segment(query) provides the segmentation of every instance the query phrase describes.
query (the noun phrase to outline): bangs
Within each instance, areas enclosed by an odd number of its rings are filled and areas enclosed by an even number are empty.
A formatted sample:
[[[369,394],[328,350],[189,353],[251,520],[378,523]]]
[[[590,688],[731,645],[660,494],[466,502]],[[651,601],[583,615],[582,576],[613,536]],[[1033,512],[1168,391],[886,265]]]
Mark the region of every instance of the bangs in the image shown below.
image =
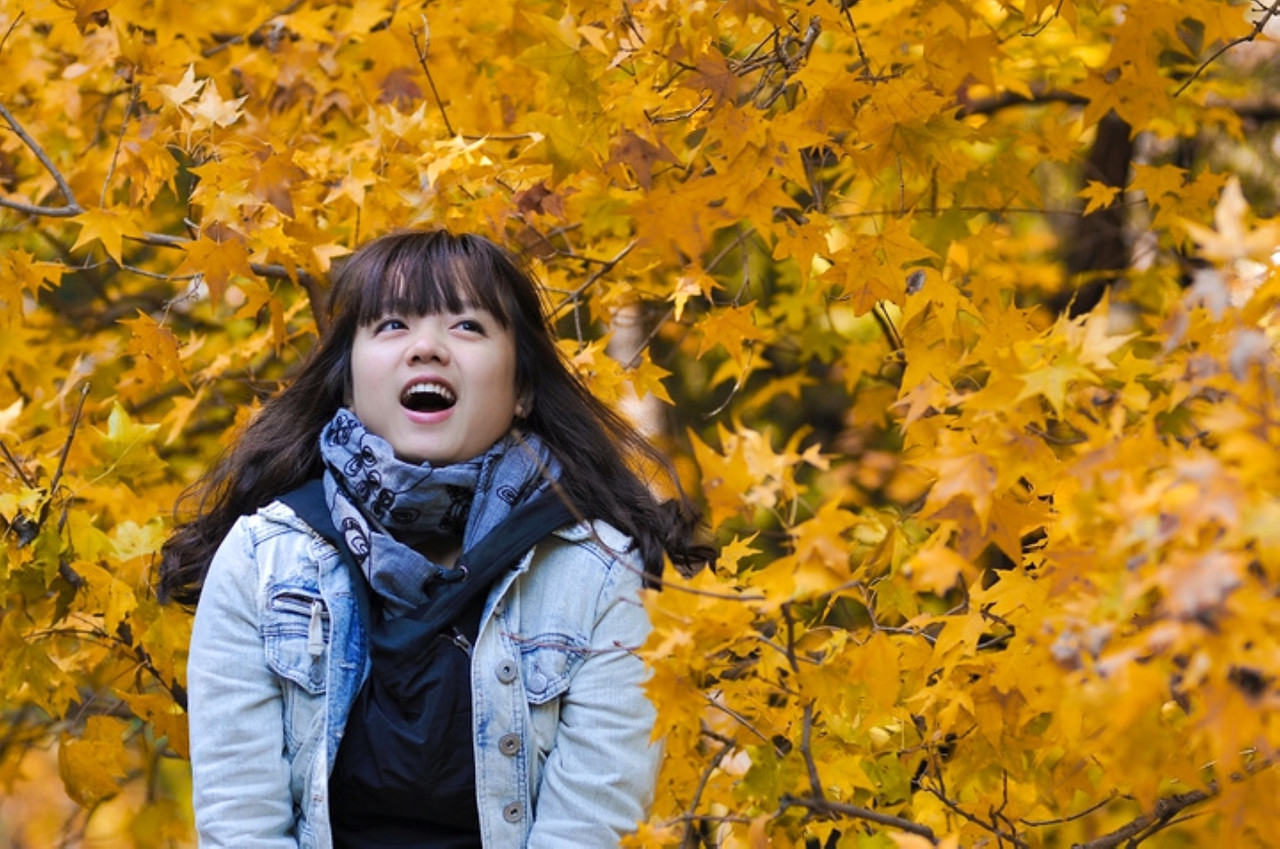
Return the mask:
[[[501,255],[464,237],[452,237],[442,233],[436,238],[388,238],[378,246],[384,250],[371,251],[359,261],[342,269],[342,276],[346,279],[345,304],[336,305],[360,326],[368,325],[388,315],[418,316],[443,313],[456,313],[478,308],[488,311],[506,328],[511,328],[513,316],[518,308],[511,278],[519,274]]]

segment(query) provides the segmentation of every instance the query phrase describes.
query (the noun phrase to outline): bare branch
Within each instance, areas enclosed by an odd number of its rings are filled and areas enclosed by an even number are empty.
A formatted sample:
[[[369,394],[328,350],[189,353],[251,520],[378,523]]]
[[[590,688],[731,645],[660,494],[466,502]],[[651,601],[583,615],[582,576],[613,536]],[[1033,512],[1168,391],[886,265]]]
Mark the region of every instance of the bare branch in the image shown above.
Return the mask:
[[[1074,844],[1072,849],[1113,849],[1149,829],[1153,832],[1170,825],[1175,816],[1185,809],[1215,796],[1217,791],[1196,790],[1187,793],[1175,795],[1158,800],[1151,815],[1142,815],[1119,829],[1101,837],[1081,843]]]
[[[64,207],[51,207],[28,204],[0,197],[0,206],[29,214],[53,217],[73,217],[84,212],[68,183],[59,170],[36,140],[30,136],[13,114],[4,105],[0,103],[0,115],[37,158],[55,181],[66,202]]]
[[[997,96],[962,103],[957,117],[966,117],[972,115],[989,115],[1011,107],[1025,105],[1039,105],[1056,102],[1072,105],[1088,105],[1089,99],[1070,92],[1058,90],[1035,91],[1033,87],[1033,95],[1029,97],[1012,92],[1007,92]]]
[[[816,763],[812,753],[811,743],[813,723],[813,699],[804,705],[803,714],[802,736],[800,749],[805,763],[811,791],[816,799],[825,801],[825,797]]]
[[[935,846],[940,844],[932,829],[909,820],[853,805],[824,799],[785,796],[780,799],[781,812],[791,807],[801,807],[823,816],[864,820],[888,827],[895,828],[924,838]]]

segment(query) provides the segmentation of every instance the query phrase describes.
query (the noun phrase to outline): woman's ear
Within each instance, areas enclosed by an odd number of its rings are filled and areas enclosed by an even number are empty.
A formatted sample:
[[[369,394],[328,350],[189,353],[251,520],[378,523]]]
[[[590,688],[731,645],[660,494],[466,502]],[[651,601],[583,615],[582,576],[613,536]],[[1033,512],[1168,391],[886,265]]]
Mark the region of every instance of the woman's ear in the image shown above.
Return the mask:
[[[531,414],[533,407],[533,400],[532,393],[524,393],[517,401],[514,410],[514,416],[518,419],[525,419]]]

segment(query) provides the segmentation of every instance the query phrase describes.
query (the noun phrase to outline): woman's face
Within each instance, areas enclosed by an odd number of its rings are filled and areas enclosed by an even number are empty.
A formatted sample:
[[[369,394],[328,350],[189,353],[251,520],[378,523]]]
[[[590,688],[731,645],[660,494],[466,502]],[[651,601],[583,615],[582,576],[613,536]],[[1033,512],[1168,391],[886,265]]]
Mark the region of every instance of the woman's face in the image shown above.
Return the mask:
[[[352,410],[368,429],[389,442],[399,459],[408,462],[441,465],[468,460],[484,452],[508,431],[517,412],[515,334],[484,309],[467,309],[457,313],[448,312],[414,316],[390,314],[357,329],[351,352]]]

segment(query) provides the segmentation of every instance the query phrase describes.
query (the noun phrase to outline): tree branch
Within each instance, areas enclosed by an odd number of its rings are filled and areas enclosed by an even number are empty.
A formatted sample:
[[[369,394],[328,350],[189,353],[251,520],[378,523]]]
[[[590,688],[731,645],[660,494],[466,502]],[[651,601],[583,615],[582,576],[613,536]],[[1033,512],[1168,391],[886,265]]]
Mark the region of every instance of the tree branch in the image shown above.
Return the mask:
[[[928,792],[940,801],[950,810],[964,819],[978,827],[993,834],[1000,840],[1007,840],[1020,849],[1027,849],[1028,844],[1015,834],[1004,832],[999,828],[997,820],[993,817],[993,822],[989,824],[963,809],[960,805],[943,794],[937,788],[921,783],[921,788]]]
[[[1067,91],[1057,90],[1033,91],[1033,95],[1029,97],[1012,92],[1008,92],[988,98],[962,102],[957,117],[967,117],[973,115],[990,115],[1011,107],[1025,105],[1038,105],[1055,102],[1065,103],[1071,105],[1088,105],[1089,99]]]
[[[686,810],[686,816],[685,830],[680,844],[682,848],[695,846],[694,837],[694,828],[700,820],[696,813],[701,797],[710,778],[726,755],[734,748],[734,744],[730,741],[724,743],[721,747],[710,759],[700,778],[692,799]]]
[[[52,207],[28,204],[0,197],[0,206],[33,215],[52,217],[73,217],[84,212],[65,178],[40,145],[23,127],[13,114],[0,102],[0,115],[37,158],[55,181],[66,202],[64,207]]]
[[[895,828],[924,838],[935,846],[940,845],[937,837],[930,828],[903,818],[844,803],[824,799],[784,796],[780,800],[780,813],[791,807],[801,807],[823,816],[864,820],[888,827]]]
[[[1207,800],[1216,794],[1216,790],[1212,791],[1198,790],[1183,794],[1179,794],[1161,799],[1155,805],[1152,814],[1141,816],[1115,831],[1101,837],[1082,843],[1073,844],[1072,849],[1113,849],[1126,841],[1147,830],[1157,831],[1167,826],[1178,813],[1191,806]]]

